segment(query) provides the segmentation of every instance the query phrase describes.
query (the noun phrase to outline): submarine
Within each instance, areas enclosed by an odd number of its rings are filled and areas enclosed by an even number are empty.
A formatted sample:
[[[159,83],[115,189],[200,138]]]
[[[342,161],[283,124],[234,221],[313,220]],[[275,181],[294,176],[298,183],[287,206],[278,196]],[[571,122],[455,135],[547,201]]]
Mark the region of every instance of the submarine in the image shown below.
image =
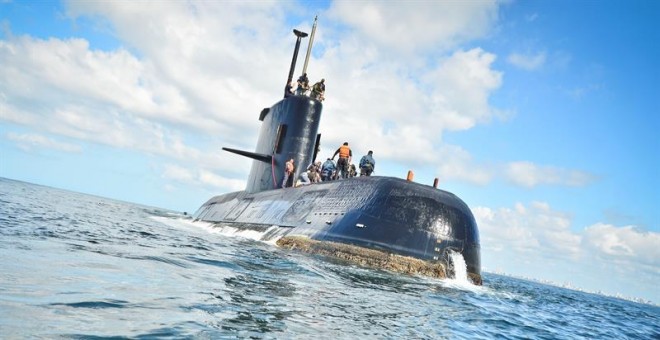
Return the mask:
[[[461,254],[465,262],[468,279],[478,285],[482,285],[479,234],[477,224],[469,207],[453,193],[406,179],[383,176],[364,176],[320,182],[302,186],[281,188],[279,184],[284,175],[285,163],[292,158],[297,166],[292,175],[295,180],[316,159],[322,135],[318,133],[323,106],[322,102],[312,97],[288,93],[286,88],[284,98],[257,115],[261,124],[255,152],[228,148],[222,150],[253,159],[245,190],[212,197],[193,214],[193,221],[211,222],[214,227],[258,231],[262,241],[275,241],[278,246],[352,261],[360,265],[373,266],[393,271],[442,278],[451,278],[455,276],[453,254]],[[287,84],[291,84],[301,40],[309,34],[293,29],[296,41]],[[316,26],[316,19],[312,30],[303,72],[305,73]]]

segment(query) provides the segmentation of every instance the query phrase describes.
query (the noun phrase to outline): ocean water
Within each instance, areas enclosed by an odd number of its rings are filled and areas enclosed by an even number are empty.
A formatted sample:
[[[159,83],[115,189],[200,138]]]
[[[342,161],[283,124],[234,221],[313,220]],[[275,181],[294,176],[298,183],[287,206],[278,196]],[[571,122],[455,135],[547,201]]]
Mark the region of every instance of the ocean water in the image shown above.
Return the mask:
[[[515,339],[660,339],[660,307],[565,289],[484,272],[484,287],[473,286],[464,279],[442,280],[408,276],[358,266],[331,259],[279,249],[275,245],[250,239],[248,235],[230,235],[175,212],[0,178],[0,339],[47,338],[101,339],[108,338],[180,338],[333,339],[490,339],[494,338]]]

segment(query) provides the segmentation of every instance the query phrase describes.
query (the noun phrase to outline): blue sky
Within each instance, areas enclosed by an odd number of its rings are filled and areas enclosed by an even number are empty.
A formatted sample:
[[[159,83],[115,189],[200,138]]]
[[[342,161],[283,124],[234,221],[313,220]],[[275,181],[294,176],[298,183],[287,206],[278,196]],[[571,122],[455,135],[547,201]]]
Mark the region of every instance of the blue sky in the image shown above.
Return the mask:
[[[315,14],[320,20],[309,70],[311,81],[326,78],[327,94],[320,130],[323,135],[321,157],[329,156],[346,139],[358,156],[372,149],[378,164],[375,175],[404,177],[409,168],[415,171],[417,181],[430,184],[438,176],[442,188],[458,194],[472,208],[481,230],[483,269],[660,302],[657,283],[660,278],[660,138],[660,98],[659,3],[655,1],[310,2],[26,2],[0,1],[0,176],[190,213],[213,195],[242,189],[251,162],[220,150],[224,146],[253,150],[259,129],[258,112],[280,99],[294,44],[291,28],[309,31]]]

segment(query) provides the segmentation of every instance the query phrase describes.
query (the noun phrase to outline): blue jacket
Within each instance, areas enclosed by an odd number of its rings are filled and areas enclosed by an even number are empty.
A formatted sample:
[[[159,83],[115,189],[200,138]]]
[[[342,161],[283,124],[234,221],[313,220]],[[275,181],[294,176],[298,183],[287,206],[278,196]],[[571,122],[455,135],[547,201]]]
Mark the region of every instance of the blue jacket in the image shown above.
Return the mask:
[[[334,171],[336,168],[336,167],[335,163],[331,160],[327,160],[323,163],[322,168],[322,173],[326,173]]]
[[[375,161],[372,156],[367,154],[368,155],[363,156],[361,159],[359,164],[360,168],[367,166],[367,164],[371,164],[372,169],[375,169]]]

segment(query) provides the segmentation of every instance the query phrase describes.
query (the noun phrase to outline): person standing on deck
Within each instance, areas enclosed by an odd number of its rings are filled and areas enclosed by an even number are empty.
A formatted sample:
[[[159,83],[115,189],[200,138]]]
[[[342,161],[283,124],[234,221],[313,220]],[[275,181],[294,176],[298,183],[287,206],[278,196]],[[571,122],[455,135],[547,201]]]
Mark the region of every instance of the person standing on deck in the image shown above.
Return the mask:
[[[339,153],[339,158],[337,162],[337,179],[340,176],[345,179],[348,175],[348,167],[352,157],[352,151],[348,145],[348,142],[344,142],[336,151],[333,156],[332,161]]]
[[[294,160],[292,157],[290,160],[285,163],[285,167],[284,176],[282,183],[282,188],[285,188],[292,185],[289,185],[289,180],[295,168],[294,165]]]

